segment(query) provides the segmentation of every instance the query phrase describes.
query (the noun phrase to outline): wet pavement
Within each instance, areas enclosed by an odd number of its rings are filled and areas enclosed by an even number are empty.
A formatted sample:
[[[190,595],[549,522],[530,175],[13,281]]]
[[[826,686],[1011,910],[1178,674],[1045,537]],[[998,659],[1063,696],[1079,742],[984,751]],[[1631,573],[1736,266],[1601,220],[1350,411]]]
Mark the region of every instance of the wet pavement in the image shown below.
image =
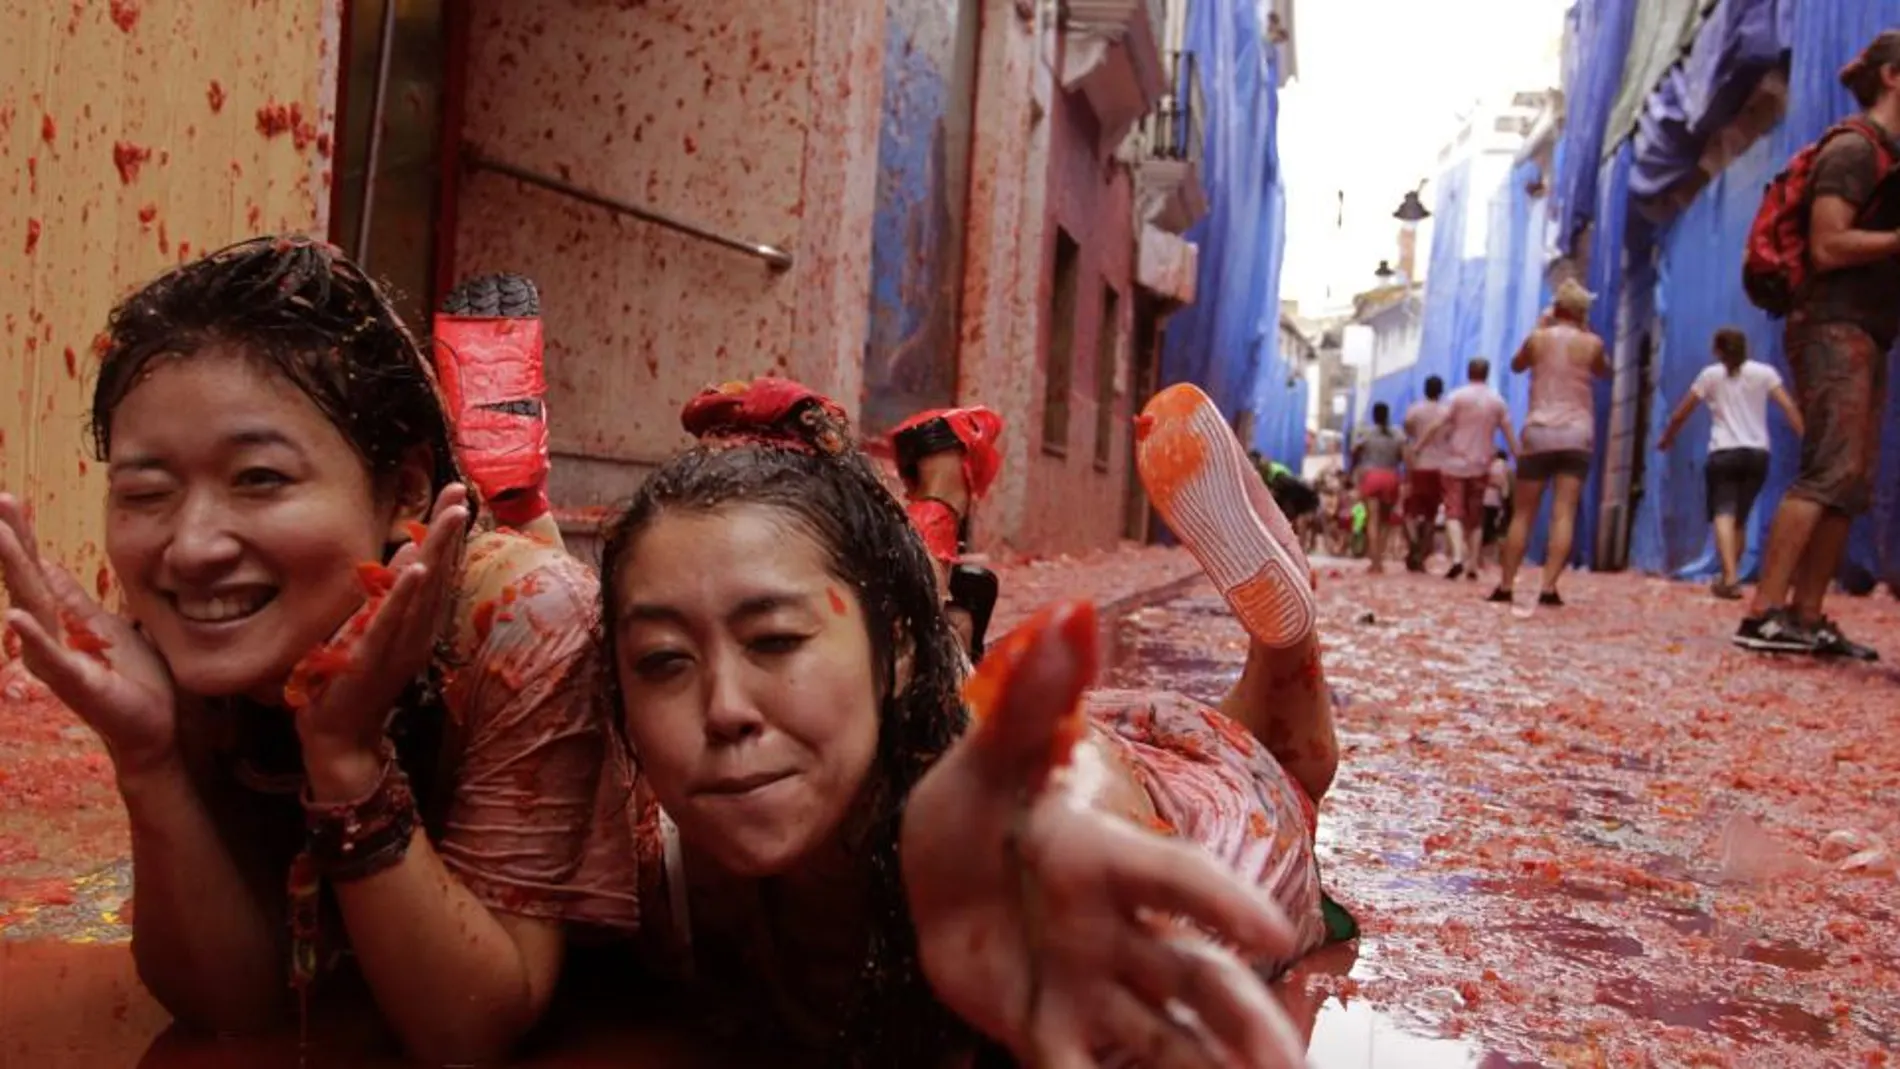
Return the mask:
[[[1365,937],[1311,958],[1280,983],[1280,996],[1308,1037],[1316,1069],[1559,1066],[1876,1066],[1900,1063],[1900,886],[1875,841],[1900,844],[1900,671],[1744,655],[1726,643],[1737,612],[1696,587],[1624,576],[1567,579],[1568,607],[1523,618],[1479,600],[1487,585],[1401,575],[1364,577],[1361,565],[1321,563],[1324,628],[1345,751],[1339,781],[1322,808],[1322,851],[1329,888],[1360,917]],[[166,1033],[165,1017],[138,986],[124,942],[124,835],[105,765],[85,734],[0,672],[0,1009],[0,1068],[186,1069],[297,1066],[296,1042],[197,1041]],[[1132,610],[1118,628],[1113,684],[1157,686],[1215,699],[1238,673],[1245,639],[1204,584],[1179,584],[1184,557],[1148,550],[1137,559],[1043,562],[1026,582],[1005,574],[1005,591],[1121,594],[1144,585],[1176,596]],[[560,1043],[521,1064],[556,1067],[766,1064],[687,1050],[663,1013],[638,1014],[623,1005],[583,1010],[552,1028]],[[360,1013],[316,1026],[307,1065],[386,1065]],[[1846,629],[1900,659],[1900,604],[1884,597],[1834,606]]]
[[[1404,575],[1364,576],[1363,564],[1321,564],[1327,666],[1341,706],[1342,766],[1321,813],[1323,872],[1332,892],[1358,914],[1366,933],[1351,964],[1291,978],[1288,986],[1323,1000],[1311,1055],[1314,1066],[1873,1066],[1893,1064],[1900,1037],[1900,891],[1889,856],[1854,849],[1900,840],[1900,671],[1755,656],[1727,643],[1739,613],[1698,587],[1625,576],[1567,578],[1569,606],[1528,615],[1481,602],[1490,585]],[[1123,622],[1117,684],[1170,686],[1200,697],[1217,698],[1236,675],[1245,640],[1204,586]],[[1886,597],[1830,605],[1848,631],[1900,658],[1900,604]]]

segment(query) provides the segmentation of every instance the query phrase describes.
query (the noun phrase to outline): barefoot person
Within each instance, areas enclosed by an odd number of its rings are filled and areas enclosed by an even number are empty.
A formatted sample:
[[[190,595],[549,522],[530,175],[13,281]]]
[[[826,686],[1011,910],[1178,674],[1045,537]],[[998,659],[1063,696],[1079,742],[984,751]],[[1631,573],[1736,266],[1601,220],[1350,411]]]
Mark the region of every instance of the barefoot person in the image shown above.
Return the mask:
[[[1710,590],[1716,598],[1740,600],[1739,567],[1745,549],[1748,519],[1768,473],[1770,450],[1767,404],[1772,398],[1798,436],[1805,433],[1803,418],[1774,367],[1749,358],[1746,337],[1733,327],[1716,331],[1712,344],[1716,362],[1698,375],[1670,419],[1658,441],[1658,451],[1668,453],[1683,426],[1698,405],[1707,404],[1712,418],[1705,467],[1705,496],[1707,513],[1713,528],[1722,573]]]
[[[299,1006],[292,993],[326,993],[331,972],[360,973],[389,1027],[414,1056],[431,1064],[501,1059],[543,1014],[562,963],[566,922],[631,925],[630,875],[611,867],[630,829],[618,806],[630,780],[613,776],[611,733],[597,700],[592,576],[571,558],[523,537],[485,532],[456,463],[448,419],[425,358],[379,288],[329,246],[291,237],[252,239],[171,271],[127,298],[112,314],[93,399],[92,430],[108,472],[105,551],[124,592],[126,619],[108,613],[38,549],[22,503],[0,494],[0,557],[11,607],[5,617],[29,668],[103,739],[130,822],[134,876],[132,952],[144,985],[185,1025],[222,1034],[268,1030]]]
[[[1431,449],[1442,443],[1442,474],[1448,535],[1454,563],[1446,578],[1453,579],[1468,575],[1475,580],[1481,567],[1483,500],[1490,469],[1500,434],[1511,454],[1516,455],[1518,445],[1505,400],[1488,384],[1491,362],[1479,356],[1467,362],[1468,383],[1452,393],[1446,402],[1444,415],[1425,435],[1418,448]]]
[[[1367,548],[1372,573],[1383,573],[1387,539],[1393,524],[1401,487],[1401,467],[1407,447],[1406,437],[1390,424],[1390,407],[1383,401],[1372,405],[1373,426],[1360,430],[1351,452],[1353,471],[1360,497],[1367,507],[1369,525]]]
[[[1765,652],[1802,652],[1867,661],[1878,660],[1878,652],[1849,638],[1824,612],[1825,597],[1841,563],[1854,518],[1871,507],[1888,377],[1888,354],[1900,329],[1900,196],[1893,191],[1889,163],[1900,151],[1900,29],[1882,32],[1840,75],[1862,109],[1856,128],[1836,127],[1823,142],[1810,173],[1807,250],[1812,272],[1785,324],[1785,349],[1808,434],[1804,438],[1798,476],[1777,508],[1755,594],[1733,640],[1739,646]]]
[[[1594,379],[1608,379],[1611,371],[1604,342],[1587,327],[1592,295],[1575,280],[1566,280],[1559,286],[1552,309],[1522,345],[1510,364],[1514,372],[1531,374],[1530,405],[1524,422],[1513,501],[1516,509],[1502,552],[1500,581],[1489,599],[1495,602],[1511,602],[1517,573],[1527,549],[1531,529],[1547,486],[1552,490],[1552,510],[1538,604],[1554,607],[1563,605],[1557,582],[1568,564],[1583,485],[1591,464],[1594,439]]]
[[[1166,694],[1083,692],[1096,623],[1086,609],[1061,608],[993,650],[969,692],[978,711],[993,703],[998,670],[1018,680],[974,729],[959,698],[964,663],[942,609],[928,553],[851,438],[840,408],[784,379],[711,390],[688,405],[682,421],[701,443],[651,476],[606,540],[603,586],[612,685],[638,770],[641,936],[656,969],[696,995],[710,1026],[765,1038],[783,1065],[959,1066],[988,1045],[1023,1064],[1093,1066],[1103,1050],[1133,1051],[1151,1065],[1296,1066],[1302,1057],[1251,965],[1271,971],[1327,939],[1328,925],[1313,853],[1314,808],[1332,779],[1338,753],[1313,630],[1313,604],[1304,564],[1231,432],[1202,396],[1163,392],[1143,419],[1140,469],[1152,498],[1226,591],[1254,641],[1242,679],[1219,710]]]

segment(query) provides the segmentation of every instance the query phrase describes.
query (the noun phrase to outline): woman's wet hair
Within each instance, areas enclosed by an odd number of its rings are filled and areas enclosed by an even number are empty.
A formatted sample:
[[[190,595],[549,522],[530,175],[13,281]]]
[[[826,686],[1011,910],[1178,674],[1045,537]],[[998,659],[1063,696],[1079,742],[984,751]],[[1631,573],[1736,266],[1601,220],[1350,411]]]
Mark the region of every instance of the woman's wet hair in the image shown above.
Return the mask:
[[[192,357],[214,346],[229,349],[294,385],[336,426],[378,480],[390,476],[421,445],[432,452],[431,486],[435,492],[461,479],[454,456],[451,427],[428,360],[382,288],[333,246],[302,236],[266,236],[240,242],[169,271],[123,300],[111,313],[92,403],[91,431],[98,459],[109,459],[112,418],[127,395],[161,362]]]
[[[1730,370],[1731,374],[1735,374],[1748,359],[1748,342],[1745,334],[1737,328],[1725,327],[1716,331],[1713,337],[1712,347],[1722,364]]]
[[[847,1009],[840,1045],[825,1064],[876,1066],[936,1064],[946,1051],[978,1043],[975,1034],[936,1000],[922,974],[896,850],[904,804],[915,784],[963,731],[968,720],[959,696],[963,661],[960,646],[942,611],[933,565],[904,510],[851,439],[848,427],[824,410],[808,406],[787,415],[776,427],[753,430],[741,439],[704,443],[671,460],[649,477],[607,533],[602,557],[603,659],[616,723],[624,732],[622,690],[611,638],[619,613],[621,576],[645,532],[666,514],[708,515],[736,505],[772,508],[821,547],[832,576],[854,588],[861,603],[879,692],[879,735],[873,770],[873,810],[859,855],[869,857],[873,873],[872,934],[856,1005]],[[908,679],[900,679],[899,663],[909,655]]]
[[[1842,69],[1839,75],[1840,83],[1848,89],[1862,108],[1871,108],[1878,102],[1882,88],[1882,74],[1888,67],[1900,66],[1900,30],[1887,30],[1876,36],[1862,52]]]

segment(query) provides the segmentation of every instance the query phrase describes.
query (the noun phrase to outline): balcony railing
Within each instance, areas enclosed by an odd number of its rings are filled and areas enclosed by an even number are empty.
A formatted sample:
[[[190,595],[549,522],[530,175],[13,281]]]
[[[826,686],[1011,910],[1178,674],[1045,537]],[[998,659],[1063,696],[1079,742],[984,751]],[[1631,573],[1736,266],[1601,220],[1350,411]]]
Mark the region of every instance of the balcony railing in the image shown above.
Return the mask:
[[[1169,88],[1155,109],[1146,119],[1148,159],[1198,163],[1202,159],[1204,147],[1204,110],[1194,54],[1190,52],[1174,52],[1168,56]]]

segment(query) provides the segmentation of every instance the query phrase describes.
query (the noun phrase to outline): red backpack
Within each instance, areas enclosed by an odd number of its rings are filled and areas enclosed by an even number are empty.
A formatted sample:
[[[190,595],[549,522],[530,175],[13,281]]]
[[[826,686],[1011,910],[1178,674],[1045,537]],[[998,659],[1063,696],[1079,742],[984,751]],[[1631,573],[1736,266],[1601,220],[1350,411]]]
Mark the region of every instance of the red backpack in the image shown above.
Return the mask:
[[[1808,244],[1812,170],[1822,148],[1836,136],[1849,133],[1867,138],[1875,146],[1880,168],[1880,186],[1897,165],[1892,149],[1883,132],[1858,115],[1837,124],[1799,152],[1767,186],[1748,235],[1743,266],[1743,287],[1752,303],[1777,319],[1790,313],[1806,286],[1811,271]],[[1872,208],[1872,200],[1861,209],[1863,217]]]

